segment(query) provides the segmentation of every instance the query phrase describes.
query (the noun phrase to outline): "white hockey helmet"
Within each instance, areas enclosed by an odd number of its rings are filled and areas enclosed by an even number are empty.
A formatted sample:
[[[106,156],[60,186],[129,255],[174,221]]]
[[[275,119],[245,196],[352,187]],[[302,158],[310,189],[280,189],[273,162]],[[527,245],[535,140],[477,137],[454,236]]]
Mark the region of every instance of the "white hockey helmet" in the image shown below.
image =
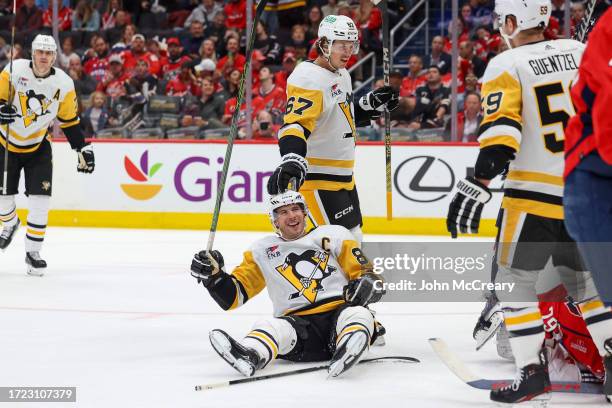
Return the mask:
[[[327,15],[321,22],[318,29],[319,42],[323,38],[327,39],[329,43],[328,54],[334,41],[341,40],[353,41],[355,45],[353,49],[353,54],[358,54],[359,48],[359,33],[353,20],[347,16],[339,15]],[[326,55],[327,58],[330,55]]]
[[[282,207],[293,204],[299,204],[303,209],[306,217],[308,214],[308,208],[303,196],[298,192],[292,190],[288,190],[283,193],[278,194],[270,197],[269,208],[269,214],[270,220],[276,232],[280,235],[280,232],[275,223],[277,217],[276,210]]]
[[[32,51],[39,50],[57,52],[57,46],[55,41],[53,37],[49,35],[38,34],[34,39],[32,43]]]
[[[506,39],[512,39],[521,31],[537,27],[546,28],[551,17],[552,7],[550,0],[495,0],[495,13],[497,17],[501,35]],[[514,16],[517,23],[517,29],[510,35],[505,34],[501,28],[508,16]]]

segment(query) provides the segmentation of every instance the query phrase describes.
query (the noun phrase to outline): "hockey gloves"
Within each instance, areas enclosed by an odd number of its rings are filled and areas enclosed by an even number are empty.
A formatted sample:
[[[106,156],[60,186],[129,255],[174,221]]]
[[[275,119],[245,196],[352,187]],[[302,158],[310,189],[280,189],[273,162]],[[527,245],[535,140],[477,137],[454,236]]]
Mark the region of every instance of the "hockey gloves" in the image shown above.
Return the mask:
[[[399,106],[399,92],[390,86],[383,86],[365,95],[359,100],[359,104],[362,109],[366,111],[370,111],[375,110],[382,113],[386,105],[387,111],[392,111]]]
[[[452,238],[456,238],[458,233],[478,233],[478,230],[484,204],[488,202],[492,196],[488,188],[473,177],[468,177],[458,182],[456,194],[450,204],[447,219],[447,229],[451,234]]]
[[[304,183],[308,167],[307,163],[304,157],[294,153],[285,154],[281,159],[281,163],[275,170],[268,180],[267,188],[269,195],[274,195],[282,193],[289,189],[290,182],[294,182],[297,184],[290,187],[297,191],[301,186]]]
[[[385,293],[385,291],[382,287],[382,278],[371,272],[367,272],[357,279],[351,280],[343,289],[343,297],[347,303],[353,306],[365,306],[379,301]]]
[[[4,125],[12,123],[21,116],[18,113],[16,108],[12,104],[2,103],[0,105],[0,125]]]
[[[85,173],[93,173],[95,166],[95,160],[94,155],[93,148],[91,144],[89,144],[78,150],[78,160],[77,171]]]
[[[202,282],[206,288],[213,282],[213,276],[221,272],[225,272],[224,260],[222,254],[217,250],[213,250],[209,252],[204,250],[194,255],[191,265],[191,274],[194,278],[198,279],[198,283]]]

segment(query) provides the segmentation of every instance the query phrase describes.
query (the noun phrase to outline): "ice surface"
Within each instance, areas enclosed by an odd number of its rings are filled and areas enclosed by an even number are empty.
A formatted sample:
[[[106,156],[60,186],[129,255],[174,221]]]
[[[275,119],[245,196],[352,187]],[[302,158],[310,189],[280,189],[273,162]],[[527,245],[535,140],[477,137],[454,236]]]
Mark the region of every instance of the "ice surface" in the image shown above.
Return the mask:
[[[50,265],[44,278],[25,276],[23,228],[10,248],[0,255],[0,386],[77,386],[77,404],[53,403],[51,407],[212,407],[217,408],[253,406],[270,408],[303,405],[320,407],[491,407],[487,392],[471,389],[453,376],[434,355],[427,342],[428,337],[442,337],[477,371],[492,378],[513,376],[514,366],[497,357],[492,343],[476,354],[471,336],[474,324],[482,305],[475,303],[392,303],[376,305],[378,316],[387,328],[387,346],[371,348],[370,355],[407,355],[422,359],[420,364],[371,364],[353,369],[344,377],[327,381],[325,371],[201,392],[194,392],[194,385],[240,378],[238,374],[215,354],[208,341],[208,331],[219,327],[236,336],[244,335],[256,320],[271,313],[271,304],[264,292],[240,309],[224,313],[188,273],[192,254],[206,244],[207,232],[179,231],[48,228],[43,255]],[[218,232],[215,245],[224,255],[228,269],[240,262],[243,250],[262,233],[236,232]],[[605,406],[600,396],[577,396],[556,394],[550,406]],[[437,237],[367,236],[365,240],[416,241],[447,239]],[[274,361],[263,372],[271,373],[299,367],[291,362]],[[49,404],[0,404],[0,406],[39,407]]]

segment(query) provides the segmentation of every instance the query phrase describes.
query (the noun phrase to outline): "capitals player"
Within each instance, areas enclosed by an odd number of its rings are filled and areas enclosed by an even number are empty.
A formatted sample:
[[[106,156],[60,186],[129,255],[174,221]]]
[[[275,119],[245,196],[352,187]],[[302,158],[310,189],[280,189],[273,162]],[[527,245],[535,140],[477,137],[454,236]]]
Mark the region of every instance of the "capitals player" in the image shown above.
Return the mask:
[[[8,144],[8,177],[6,189],[0,199],[0,221],[4,224],[0,238],[0,249],[5,250],[11,242],[20,224],[16,212],[15,196],[18,192],[20,173],[24,170],[25,180],[25,193],[28,197],[28,206],[27,227],[25,241],[27,272],[31,275],[41,276],[47,266],[40,254],[47,224],[50,198],[52,190],[52,154],[49,131],[49,126],[57,119],[72,148],[78,152],[78,171],[88,173],[94,170],[94,155],[91,145],[87,144],[80,128],[77,106],[77,98],[72,80],[64,71],[53,67],[57,54],[57,47],[53,37],[45,35],[37,35],[32,44],[32,60],[19,59],[12,62],[12,76],[9,63],[0,74],[0,169],[4,169],[5,151]]]
[[[551,14],[551,0],[496,0],[495,11],[499,18],[500,32],[511,48],[491,60],[483,77],[482,96],[485,115],[479,130],[480,151],[475,167],[475,176],[458,182],[458,190],[449,207],[447,226],[453,237],[458,233],[477,232],[483,206],[492,197],[487,185],[509,165],[502,204],[501,224],[497,247],[498,281],[514,281],[516,285],[511,295],[498,293],[503,307],[505,325],[509,333],[511,346],[519,372],[514,384],[491,392],[491,399],[498,402],[511,403],[534,399],[545,400],[550,398],[550,382],[545,355],[541,350],[544,337],[542,316],[538,308],[535,283],[549,261],[558,269],[563,266],[562,281],[571,297],[578,302],[588,329],[601,356],[611,358],[606,349],[612,341],[612,314],[600,300],[590,275],[583,267],[576,244],[569,236],[563,223],[563,128],[573,110],[568,91],[577,71],[585,45],[573,40],[546,41],[543,35]]]
[[[319,26],[316,46],[318,57],[313,61],[304,61],[297,66],[287,80],[287,106],[283,125],[278,133],[281,162],[268,181],[268,193],[273,194],[284,192],[292,179],[296,179],[300,191],[304,196],[316,223],[341,225],[350,230],[360,242],[362,219],[353,173],[355,154],[356,127],[369,125],[371,119],[380,116],[385,106],[391,111],[398,106],[398,94],[390,87],[382,87],[365,95],[354,104],[351,77],[345,68],[351,56],[359,52],[358,29],[349,17],[330,15],[323,19]]]
[[[300,193],[289,190],[270,199],[270,217],[277,234],[257,240],[245,253],[243,261],[230,275],[225,272],[223,257],[219,251],[202,251],[194,256],[190,273],[203,284],[216,302],[225,310],[238,308],[267,287],[274,309],[274,316],[256,322],[250,332],[238,341],[221,330],[211,330],[210,341],[216,352],[227,362],[244,375],[250,376],[276,358],[292,361],[314,361],[331,360],[329,376],[336,377],[354,365],[368,348],[376,335],[373,315],[365,306],[379,300],[384,292],[374,283],[381,278],[371,272],[371,265],[359,248],[359,244],[348,230],[341,226],[325,225],[306,232],[307,205]]]

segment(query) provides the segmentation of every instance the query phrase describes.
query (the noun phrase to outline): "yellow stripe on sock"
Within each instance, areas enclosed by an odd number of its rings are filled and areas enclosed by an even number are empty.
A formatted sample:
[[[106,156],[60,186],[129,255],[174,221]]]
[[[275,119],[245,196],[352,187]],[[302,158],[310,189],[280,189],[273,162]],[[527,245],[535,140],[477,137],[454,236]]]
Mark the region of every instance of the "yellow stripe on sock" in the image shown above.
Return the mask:
[[[266,342],[269,346],[273,352],[273,359],[274,357],[275,359],[278,354],[278,349],[275,344],[274,341],[264,334],[260,332],[259,332],[254,331],[250,332],[248,336],[255,337],[256,337]]]
[[[507,326],[517,325],[541,320],[541,315],[539,311],[535,312],[523,315],[514,317],[505,317],[504,321]]]

